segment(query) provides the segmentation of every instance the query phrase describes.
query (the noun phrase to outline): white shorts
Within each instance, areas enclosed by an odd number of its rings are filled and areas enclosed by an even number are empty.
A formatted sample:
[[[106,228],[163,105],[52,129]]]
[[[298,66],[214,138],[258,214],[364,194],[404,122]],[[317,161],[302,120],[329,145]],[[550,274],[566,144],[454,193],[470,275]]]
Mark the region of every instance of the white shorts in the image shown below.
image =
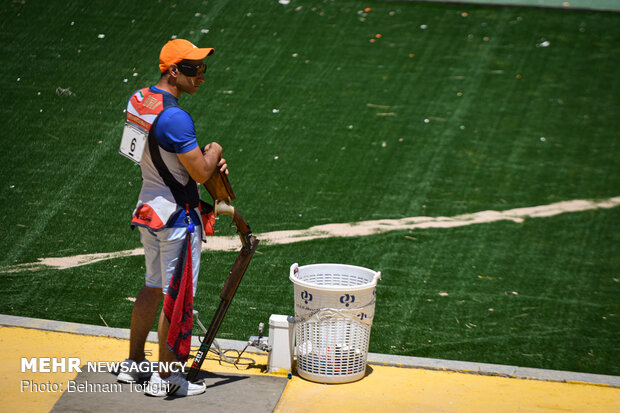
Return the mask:
[[[186,228],[168,228],[158,231],[152,231],[143,227],[138,227],[140,231],[141,239],[145,252],[146,271],[145,276],[145,285],[149,287],[158,288],[162,288],[163,293],[166,294],[172,276],[186,239],[185,237],[187,232]],[[193,279],[193,295],[195,296],[199,272],[201,248],[201,240],[200,231],[196,231],[191,235],[192,253]]]

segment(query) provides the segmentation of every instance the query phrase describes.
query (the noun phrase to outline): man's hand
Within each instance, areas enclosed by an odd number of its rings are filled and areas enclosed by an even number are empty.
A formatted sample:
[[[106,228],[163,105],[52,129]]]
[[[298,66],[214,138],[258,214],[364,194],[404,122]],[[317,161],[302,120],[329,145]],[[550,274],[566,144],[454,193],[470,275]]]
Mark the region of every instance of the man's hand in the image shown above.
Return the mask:
[[[218,158],[220,158],[223,150],[220,144],[216,142],[212,142],[208,144],[202,149],[202,151],[204,156],[207,156],[207,154],[213,155],[217,155]]]
[[[215,154],[219,154],[218,158],[217,167],[220,168],[220,172],[224,174],[228,175],[228,166],[226,163],[226,159],[222,158],[222,151],[223,151],[222,147],[219,143],[215,142],[211,142],[203,148],[202,152],[205,157],[210,157]]]
[[[229,172],[227,168],[227,164],[225,159],[223,158],[221,158],[217,165],[220,169],[220,172],[226,174],[227,176]]]
[[[219,155],[220,159],[217,164],[221,173],[229,174],[226,161],[223,157],[222,159],[221,156],[223,150],[221,146],[216,142],[212,142],[208,144],[203,148],[203,156],[210,156],[212,151],[219,151]],[[209,155],[206,154],[209,153]]]

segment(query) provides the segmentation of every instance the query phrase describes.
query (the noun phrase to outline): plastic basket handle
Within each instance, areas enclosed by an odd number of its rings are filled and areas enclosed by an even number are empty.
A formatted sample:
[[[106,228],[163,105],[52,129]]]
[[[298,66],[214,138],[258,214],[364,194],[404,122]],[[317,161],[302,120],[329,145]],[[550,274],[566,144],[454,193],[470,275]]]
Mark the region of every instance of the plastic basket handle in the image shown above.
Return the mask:
[[[379,270],[373,278],[373,282],[374,281],[376,285],[377,281],[381,279],[381,273]]]
[[[298,277],[299,271],[299,267],[298,263],[295,263],[291,265],[290,270],[290,275],[292,278],[293,274],[297,279]]]

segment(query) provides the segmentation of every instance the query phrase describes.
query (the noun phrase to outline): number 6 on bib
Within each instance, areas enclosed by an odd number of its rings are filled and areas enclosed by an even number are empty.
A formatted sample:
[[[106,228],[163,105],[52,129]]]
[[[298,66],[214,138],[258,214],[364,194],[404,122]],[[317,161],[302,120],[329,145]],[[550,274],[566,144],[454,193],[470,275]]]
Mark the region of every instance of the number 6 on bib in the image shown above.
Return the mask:
[[[128,158],[138,164],[140,164],[148,134],[148,132],[142,128],[127,121],[124,128],[119,151],[120,154]]]

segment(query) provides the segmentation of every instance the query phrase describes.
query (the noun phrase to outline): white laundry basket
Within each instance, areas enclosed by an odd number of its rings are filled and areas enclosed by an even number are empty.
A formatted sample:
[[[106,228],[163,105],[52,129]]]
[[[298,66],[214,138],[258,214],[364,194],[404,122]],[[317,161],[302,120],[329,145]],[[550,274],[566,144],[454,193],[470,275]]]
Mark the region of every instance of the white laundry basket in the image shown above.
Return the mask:
[[[290,279],[294,283],[295,301],[295,349],[298,375],[306,379],[323,383],[341,383],[355,381],[364,377],[371,329],[376,299],[376,285],[381,273],[362,267],[339,264],[318,264],[301,266],[296,263],[290,267]]]

